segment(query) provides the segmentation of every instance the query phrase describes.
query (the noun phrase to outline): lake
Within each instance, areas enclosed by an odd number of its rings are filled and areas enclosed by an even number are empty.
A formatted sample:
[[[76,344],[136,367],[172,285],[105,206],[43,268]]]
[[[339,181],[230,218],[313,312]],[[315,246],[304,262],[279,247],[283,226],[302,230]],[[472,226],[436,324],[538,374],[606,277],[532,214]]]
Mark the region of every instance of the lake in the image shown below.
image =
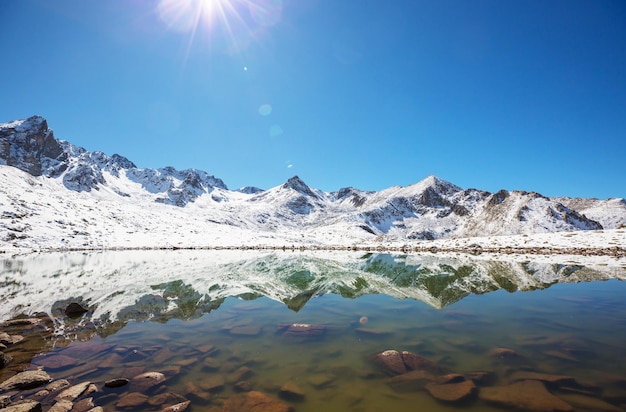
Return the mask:
[[[275,251],[209,251],[177,250],[31,254],[12,257],[1,255],[0,292],[0,331],[24,340],[5,343],[4,354],[12,358],[0,371],[0,383],[23,370],[42,368],[55,380],[65,379],[72,385],[93,382],[93,386],[70,399],[76,405],[98,405],[106,411],[125,410],[247,411],[376,411],[385,410],[472,411],[539,410],[626,411],[626,264],[619,260],[608,261],[564,256],[518,257],[449,255],[396,255],[372,253]],[[32,389],[5,392],[14,400],[22,396],[42,403],[44,410],[58,401],[59,390],[42,385]],[[79,303],[86,313],[66,314],[72,303]]]

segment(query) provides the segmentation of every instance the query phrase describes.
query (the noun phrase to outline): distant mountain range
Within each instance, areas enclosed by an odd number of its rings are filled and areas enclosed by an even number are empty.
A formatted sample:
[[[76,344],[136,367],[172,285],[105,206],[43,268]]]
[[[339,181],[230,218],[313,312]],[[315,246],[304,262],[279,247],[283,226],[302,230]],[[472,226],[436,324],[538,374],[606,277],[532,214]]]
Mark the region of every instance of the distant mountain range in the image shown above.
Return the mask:
[[[168,167],[158,169],[140,168],[123,156],[92,152],[55,138],[45,119],[34,116],[0,125],[0,166],[0,201],[2,208],[0,241],[12,246],[48,248],[77,247],[150,247],[168,245],[191,246],[197,245],[288,242],[302,244],[343,244],[380,239],[409,242],[416,240],[494,235],[547,233],[563,231],[613,229],[626,225],[626,201],[622,198],[606,199],[550,198],[534,192],[501,190],[496,193],[475,189],[463,189],[434,175],[407,187],[396,186],[376,192],[347,187],[331,193],[311,188],[296,175],[280,186],[264,190],[252,186],[230,191],[223,181],[204,171],[194,169],[178,170]]]

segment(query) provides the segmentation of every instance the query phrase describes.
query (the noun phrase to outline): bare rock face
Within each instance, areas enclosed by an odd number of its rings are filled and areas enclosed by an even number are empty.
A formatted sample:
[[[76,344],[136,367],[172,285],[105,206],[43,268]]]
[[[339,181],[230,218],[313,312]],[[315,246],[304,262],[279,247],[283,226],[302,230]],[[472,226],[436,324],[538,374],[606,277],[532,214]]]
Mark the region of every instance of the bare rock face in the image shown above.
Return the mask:
[[[39,116],[34,116],[25,120],[12,122],[0,129],[0,162],[20,169],[34,176],[47,175],[59,175],[67,166],[62,163],[67,157],[59,143],[54,137],[53,132],[48,127],[46,120]]]
[[[530,380],[517,382],[506,386],[487,387],[483,388],[479,391],[479,398],[486,401],[512,408],[524,409],[531,411],[561,411],[565,412],[574,410],[572,406],[559,398],[551,394],[540,381]]]

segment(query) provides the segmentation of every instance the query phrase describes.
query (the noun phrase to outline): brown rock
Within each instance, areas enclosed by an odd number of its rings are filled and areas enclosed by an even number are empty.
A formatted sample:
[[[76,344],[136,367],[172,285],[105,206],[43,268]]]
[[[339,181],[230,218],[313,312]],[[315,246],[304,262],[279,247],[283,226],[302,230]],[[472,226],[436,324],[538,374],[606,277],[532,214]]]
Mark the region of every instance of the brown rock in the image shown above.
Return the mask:
[[[593,397],[585,396],[577,394],[563,394],[559,396],[561,399],[575,407],[576,409],[593,411],[600,412],[623,412],[623,410],[614,405],[600,399]]]
[[[187,397],[192,398],[199,400],[203,402],[207,402],[210,400],[211,396],[209,393],[201,391],[193,382],[186,382],[184,389],[184,393]]]
[[[130,382],[130,390],[134,392],[145,392],[154,387],[160,384],[166,380],[165,375],[159,372],[150,371],[140,374],[132,378]]]
[[[51,393],[59,391],[70,386],[70,382],[68,380],[64,379],[59,379],[61,380],[57,380],[53,381],[46,386],[45,389]]]
[[[112,379],[105,381],[104,386],[108,388],[116,388],[121,387],[126,385],[130,382],[129,379],[125,378],[114,378],[116,379]]]
[[[466,380],[464,376],[459,374],[453,373],[449,374],[443,375],[436,377],[436,379],[435,380],[437,384],[446,384],[457,383],[462,382]]]
[[[32,389],[52,381],[51,377],[44,371],[40,370],[35,370],[33,371],[25,371],[17,374],[1,383],[0,384],[0,392],[4,392],[16,389]]]
[[[420,356],[403,350],[402,355],[402,359],[405,365],[408,370],[430,370],[432,371],[440,369],[435,363],[430,360]]]
[[[88,389],[92,382],[87,381],[70,387],[64,390],[58,395],[54,398],[57,400],[68,400],[72,401],[85,393]]]
[[[246,378],[252,374],[252,370],[248,367],[246,366],[242,366],[230,374],[229,373],[227,381],[231,383],[237,382],[242,380]]]
[[[74,405],[72,401],[68,400],[59,400],[47,411],[50,412],[67,412],[71,411]]]
[[[436,379],[430,372],[423,370],[414,370],[388,379],[386,382],[396,390],[401,391],[415,391],[421,389],[427,384],[432,382]]]
[[[82,399],[74,404],[73,409],[72,407],[72,412],[86,412],[90,410],[96,406],[93,402],[93,398],[89,397],[89,398]]]
[[[186,410],[188,406],[189,406],[191,402],[189,401],[185,401],[174,405],[172,405],[162,409],[161,412],[180,412]]]
[[[479,392],[479,398],[486,401],[506,406],[505,407],[526,409],[532,411],[573,411],[572,406],[548,392],[542,382],[534,380],[527,380],[518,382],[505,386],[488,387],[482,388]]]
[[[393,375],[397,375],[402,374],[407,372],[407,369],[404,363],[402,355],[400,351],[394,350],[386,350],[382,352],[377,354],[374,359],[378,366],[382,368],[384,372]]]
[[[149,404],[153,406],[158,406],[171,405],[180,403],[188,401],[182,396],[172,392],[167,392],[151,397],[148,401]]]
[[[435,399],[446,402],[458,402],[470,398],[475,394],[477,389],[472,380],[468,381],[464,381],[453,383],[442,384],[432,383],[426,385],[426,389]]]
[[[290,400],[300,400],[304,398],[305,394],[301,388],[293,381],[288,381],[282,385],[279,391],[279,396],[285,399]]]
[[[287,404],[277,399],[275,399],[261,392],[254,391],[243,394],[236,395],[226,400],[223,405],[222,412],[292,412],[293,408]]]
[[[42,410],[41,404],[39,402],[28,400],[20,401],[12,404],[2,409],[2,412],[41,412]]]
[[[132,392],[127,394],[120,398],[116,405],[119,408],[135,408],[146,404],[149,398],[145,395],[141,393],[137,392]]]
[[[542,373],[525,371],[515,372],[511,377],[512,382],[513,381],[536,380],[552,384],[559,386],[566,385],[575,385],[576,381],[573,377],[565,375],[554,375]]]

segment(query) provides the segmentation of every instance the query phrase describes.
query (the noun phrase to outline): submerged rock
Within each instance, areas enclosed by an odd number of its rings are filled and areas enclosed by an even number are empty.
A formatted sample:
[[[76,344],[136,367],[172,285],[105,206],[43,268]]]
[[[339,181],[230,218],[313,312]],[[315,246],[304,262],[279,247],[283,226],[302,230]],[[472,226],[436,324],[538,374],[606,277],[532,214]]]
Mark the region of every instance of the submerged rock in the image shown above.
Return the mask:
[[[148,396],[138,392],[132,392],[125,395],[117,402],[116,406],[119,408],[135,408],[143,405],[148,402]]]
[[[572,406],[549,392],[541,381],[533,380],[527,380],[518,382],[505,386],[488,387],[482,388],[479,392],[479,398],[486,401],[512,408],[518,408],[534,411],[561,411],[566,412],[574,410]]]
[[[477,391],[476,385],[471,381],[465,381],[450,383],[439,384],[437,383],[431,383],[426,385],[426,389],[435,399],[446,402],[458,402],[472,397]]]
[[[393,375],[399,375],[412,370],[422,370],[437,371],[441,369],[433,362],[425,358],[410,352],[405,351],[401,352],[396,350],[386,350],[375,355],[374,360],[377,365],[386,373]]]
[[[224,401],[222,412],[292,412],[294,408],[282,401],[271,397],[259,391],[252,391],[244,394],[236,395]]]
[[[311,324],[297,323],[292,324],[281,324],[277,325],[277,332],[281,333],[286,336],[313,337],[320,336],[324,334],[326,330],[326,325]]]
[[[163,373],[151,371],[140,374],[132,378],[130,382],[131,390],[137,392],[145,392],[154,387],[165,381],[167,379]]]
[[[104,386],[108,388],[116,388],[124,386],[128,384],[129,383],[129,379],[125,378],[115,378],[117,379],[113,379],[107,380],[104,384]]]
[[[300,400],[305,397],[305,393],[294,381],[289,381],[282,385],[279,391],[279,395],[283,398],[289,400]]]

